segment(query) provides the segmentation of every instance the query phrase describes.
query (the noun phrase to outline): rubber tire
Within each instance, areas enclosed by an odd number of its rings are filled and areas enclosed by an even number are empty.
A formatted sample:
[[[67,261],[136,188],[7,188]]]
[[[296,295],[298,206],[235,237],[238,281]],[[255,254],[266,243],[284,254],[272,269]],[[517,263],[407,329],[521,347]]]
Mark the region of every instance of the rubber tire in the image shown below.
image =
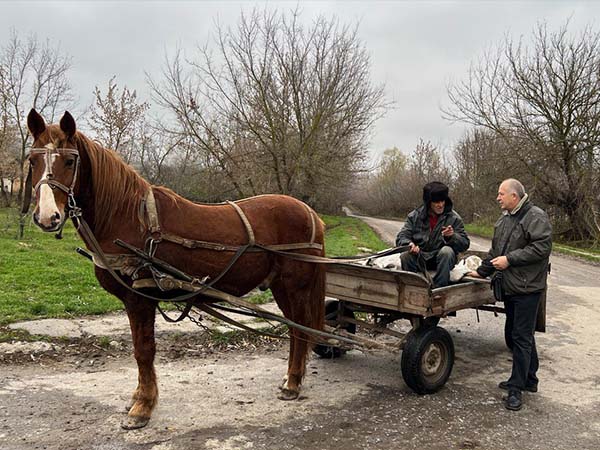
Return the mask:
[[[434,327],[422,327],[411,331],[407,337],[401,360],[401,365],[402,375],[405,382],[413,391],[419,394],[430,394],[436,392],[444,386],[450,376],[454,362],[454,347],[452,339],[450,335],[445,329],[436,326]],[[439,369],[433,374],[428,376],[423,370],[423,358],[432,347],[435,346],[435,350],[439,351],[441,360]]]
[[[436,316],[429,316],[431,317],[423,318],[423,325],[427,327],[434,327],[438,325],[440,321],[440,317]]]
[[[332,359],[341,357],[342,355],[346,353],[346,350],[336,347],[319,344],[317,344],[313,347],[313,351],[322,358]],[[325,303],[325,316],[326,320],[336,321],[339,301],[335,300],[327,300]],[[356,332],[356,324],[347,324],[343,329],[350,333],[355,334]],[[352,318],[355,317],[353,312],[345,309],[344,316]]]

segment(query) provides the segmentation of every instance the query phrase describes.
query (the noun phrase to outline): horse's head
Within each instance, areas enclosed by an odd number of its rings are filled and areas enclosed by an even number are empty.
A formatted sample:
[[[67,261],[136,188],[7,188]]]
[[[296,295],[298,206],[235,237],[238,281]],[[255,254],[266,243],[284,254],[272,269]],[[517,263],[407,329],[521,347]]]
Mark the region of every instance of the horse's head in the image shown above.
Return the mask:
[[[79,165],[79,156],[75,140],[76,128],[75,119],[66,111],[60,121],[60,125],[46,125],[44,120],[33,108],[28,115],[27,123],[34,140],[29,156],[32,186],[35,186],[36,203],[33,215],[34,222],[44,231],[51,232],[60,229],[67,217],[70,198],[72,200],[76,182]]]

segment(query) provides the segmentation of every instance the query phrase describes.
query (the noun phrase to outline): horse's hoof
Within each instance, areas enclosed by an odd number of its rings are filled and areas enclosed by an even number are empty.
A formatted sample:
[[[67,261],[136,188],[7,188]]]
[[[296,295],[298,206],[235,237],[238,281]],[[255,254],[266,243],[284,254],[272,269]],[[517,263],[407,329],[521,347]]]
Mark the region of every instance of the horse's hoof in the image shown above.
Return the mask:
[[[294,391],[283,387],[278,395],[278,399],[287,401],[296,399],[300,396],[298,391]]]
[[[121,423],[121,427],[126,430],[130,430],[142,428],[148,424],[150,418],[138,417],[134,416],[132,417],[129,416]]]

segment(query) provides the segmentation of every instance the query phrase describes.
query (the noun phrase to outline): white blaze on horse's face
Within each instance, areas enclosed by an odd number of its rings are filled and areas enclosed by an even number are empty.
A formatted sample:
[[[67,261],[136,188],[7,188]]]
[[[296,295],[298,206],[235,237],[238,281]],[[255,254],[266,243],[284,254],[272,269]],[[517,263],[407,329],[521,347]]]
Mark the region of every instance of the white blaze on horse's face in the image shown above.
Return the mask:
[[[36,207],[33,214],[33,221],[45,231],[54,231],[58,229],[63,221],[65,202],[57,201],[56,195],[59,190],[53,189],[49,184],[41,183],[36,191],[37,198]],[[61,158],[59,154],[54,152],[55,146],[51,143],[44,146],[48,151],[30,158],[34,174],[34,182],[53,178],[58,170],[57,163]]]
[[[41,184],[39,191],[39,196],[37,210],[37,220],[42,227],[48,229],[52,229],[61,223],[62,216],[58,207],[54,194],[54,190],[47,184]],[[58,155],[56,154],[49,154],[47,158],[45,158],[45,165],[42,179],[45,179],[49,173],[53,173],[54,165]]]

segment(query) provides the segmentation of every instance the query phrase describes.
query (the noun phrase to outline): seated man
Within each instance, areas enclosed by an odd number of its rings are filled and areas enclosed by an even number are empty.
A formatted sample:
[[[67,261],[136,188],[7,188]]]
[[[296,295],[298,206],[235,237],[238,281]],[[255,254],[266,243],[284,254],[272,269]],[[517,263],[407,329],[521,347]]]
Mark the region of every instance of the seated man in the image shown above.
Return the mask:
[[[404,226],[396,238],[396,246],[410,246],[410,250],[401,254],[402,270],[417,272],[423,271],[417,258],[422,258],[422,262],[428,270],[437,270],[433,280],[434,287],[440,287],[449,285],[449,275],[457,260],[457,254],[468,249],[470,241],[464,229],[462,218],[454,211],[452,202],[448,195],[449,189],[444,183],[434,181],[425,185],[423,189],[423,205],[413,211],[409,214]]]

